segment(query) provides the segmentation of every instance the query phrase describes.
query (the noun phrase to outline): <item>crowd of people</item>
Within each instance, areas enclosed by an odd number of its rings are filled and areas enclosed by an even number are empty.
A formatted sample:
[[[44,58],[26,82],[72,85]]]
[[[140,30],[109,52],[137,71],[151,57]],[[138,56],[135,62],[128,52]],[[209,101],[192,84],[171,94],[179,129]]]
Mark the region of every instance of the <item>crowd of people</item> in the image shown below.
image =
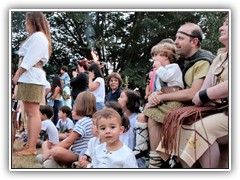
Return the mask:
[[[45,15],[40,12],[28,12],[26,16],[26,29],[30,36],[20,45],[19,54],[20,58],[19,67],[13,78],[14,89],[12,98],[17,102],[16,107],[12,111],[12,142],[13,152],[20,156],[34,155],[39,163],[37,168],[219,168],[221,157],[220,145],[228,147],[228,48],[229,41],[228,32],[228,15],[225,16],[223,25],[219,29],[220,34],[219,40],[225,47],[216,55],[201,48],[203,33],[199,25],[192,23],[183,24],[177,31],[175,40],[167,38],[162,40],[157,44],[153,46],[150,52],[153,60],[153,69],[149,74],[150,83],[146,86],[145,104],[141,107],[140,94],[134,90],[121,88],[123,83],[120,73],[116,72],[111,73],[108,77],[104,77],[101,68],[97,62],[89,64],[87,60],[78,60],[77,68],[72,71],[72,76],[69,76],[67,66],[62,66],[59,76],[55,76],[50,84],[47,80],[43,67],[49,60],[52,50],[49,26]],[[26,119],[27,140],[25,146],[20,149],[14,149],[14,141],[17,115],[19,110],[22,118]],[[40,146],[42,153],[37,152]],[[109,86],[109,90],[104,89]]]

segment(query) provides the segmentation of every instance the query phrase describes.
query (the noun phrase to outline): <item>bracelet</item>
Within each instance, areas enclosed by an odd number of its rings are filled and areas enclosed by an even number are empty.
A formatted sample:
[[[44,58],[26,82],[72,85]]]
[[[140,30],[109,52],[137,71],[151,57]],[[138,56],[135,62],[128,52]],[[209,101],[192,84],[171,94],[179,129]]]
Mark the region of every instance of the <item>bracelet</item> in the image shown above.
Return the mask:
[[[93,161],[92,160],[91,157],[85,154],[87,158],[86,160],[89,162]]]
[[[199,94],[199,98],[203,104],[209,101],[210,101],[210,100],[207,94],[207,89],[200,91]]]

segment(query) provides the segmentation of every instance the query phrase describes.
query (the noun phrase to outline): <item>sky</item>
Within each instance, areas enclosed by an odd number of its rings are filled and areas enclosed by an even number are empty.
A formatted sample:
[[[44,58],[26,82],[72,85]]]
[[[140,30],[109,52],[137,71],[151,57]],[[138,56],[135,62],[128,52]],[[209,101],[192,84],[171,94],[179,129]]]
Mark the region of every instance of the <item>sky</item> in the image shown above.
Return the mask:
[[[230,135],[232,140],[231,145],[231,172],[210,172],[202,171],[194,172],[190,171],[180,172],[118,172],[120,178],[132,178],[136,179],[159,178],[191,179],[201,179],[205,178],[218,179],[236,179],[240,173],[237,159],[240,160],[239,155],[239,142],[237,141],[240,137],[238,127],[240,127],[238,118],[239,116],[238,110],[239,104],[239,96],[235,96],[235,93],[240,92],[238,85],[234,82],[237,80],[238,74],[239,61],[237,57],[238,47],[239,49],[238,41],[240,41],[237,27],[240,27],[239,21],[240,17],[240,12],[238,8],[236,0],[203,0],[199,1],[185,0],[170,0],[161,2],[156,0],[137,0],[133,1],[127,0],[123,0],[115,2],[103,0],[94,0],[82,2],[79,0],[69,0],[65,1],[57,0],[43,0],[39,1],[21,0],[7,0],[6,2],[2,1],[1,4],[0,19],[1,52],[2,56],[0,70],[0,76],[2,84],[0,94],[0,111],[3,115],[1,119],[1,152],[1,158],[0,166],[2,178],[11,179],[43,179],[58,178],[56,179],[77,178],[101,178],[108,179],[118,177],[115,172],[98,172],[94,173],[84,172],[32,172],[10,172],[9,169],[9,137],[9,124],[10,120],[9,111],[9,71],[9,63],[11,60],[9,54],[10,41],[9,40],[9,10],[12,9],[74,9],[88,9],[92,10],[97,9],[127,9],[131,10],[138,9],[197,9],[230,9],[232,16],[231,29],[232,41],[231,45],[232,49],[231,54],[231,70],[229,70],[230,82],[230,96],[235,98],[231,98],[230,109],[231,131]]]

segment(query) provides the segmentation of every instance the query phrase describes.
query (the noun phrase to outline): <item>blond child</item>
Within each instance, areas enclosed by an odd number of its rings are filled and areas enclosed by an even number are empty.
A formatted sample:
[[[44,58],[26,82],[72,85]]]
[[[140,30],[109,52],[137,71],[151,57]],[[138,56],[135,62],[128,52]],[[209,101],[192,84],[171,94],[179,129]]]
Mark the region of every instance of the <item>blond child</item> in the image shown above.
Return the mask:
[[[47,143],[43,149],[42,161],[46,161],[42,164],[44,168],[60,168],[59,164],[69,166],[74,162],[78,160],[78,157],[84,154],[87,148],[87,144],[89,140],[93,137],[91,129],[92,123],[92,116],[96,111],[96,99],[94,95],[88,91],[84,91],[78,95],[74,103],[73,112],[72,110],[72,115],[74,119],[80,119],[76,123],[73,130],[66,139],[57,144],[50,142]]]
[[[182,73],[180,68],[176,63],[176,48],[174,44],[169,42],[162,42],[152,47],[151,52],[153,62],[153,67],[156,68],[156,74],[154,82],[154,91],[158,91],[160,93],[166,93],[166,91],[177,91],[184,88],[182,77]],[[142,113],[139,115],[135,125],[136,135],[136,145],[134,149],[134,154],[137,156],[141,155],[143,152],[148,151],[149,136],[148,133],[148,118],[154,119],[157,121],[162,123],[163,116],[164,116],[166,111],[178,108],[183,106],[183,104],[179,102],[174,101],[170,102],[166,102],[154,107],[151,103],[147,103]],[[154,164],[153,160],[152,160],[155,155],[150,151],[150,164]]]

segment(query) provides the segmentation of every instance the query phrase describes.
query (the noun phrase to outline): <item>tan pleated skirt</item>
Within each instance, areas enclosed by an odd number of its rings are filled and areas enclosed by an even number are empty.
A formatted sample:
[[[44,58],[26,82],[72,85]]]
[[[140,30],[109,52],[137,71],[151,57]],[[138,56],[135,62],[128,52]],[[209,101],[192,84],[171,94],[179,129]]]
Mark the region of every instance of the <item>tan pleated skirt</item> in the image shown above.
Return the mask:
[[[176,109],[184,106],[184,104],[180,102],[172,101],[168,102],[165,102],[160,105],[159,105],[155,107],[150,108],[143,110],[143,114],[149,118],[152,119],[157,122],[163,123],[163,120],[165,115],[167,111]]]
[[[17,84],[16,99],[18,100],[22,100],[24,102],[28,102],[44,104],[45,103],[44,92],[44,85],[31,84],[23,83],[19,83]]]

